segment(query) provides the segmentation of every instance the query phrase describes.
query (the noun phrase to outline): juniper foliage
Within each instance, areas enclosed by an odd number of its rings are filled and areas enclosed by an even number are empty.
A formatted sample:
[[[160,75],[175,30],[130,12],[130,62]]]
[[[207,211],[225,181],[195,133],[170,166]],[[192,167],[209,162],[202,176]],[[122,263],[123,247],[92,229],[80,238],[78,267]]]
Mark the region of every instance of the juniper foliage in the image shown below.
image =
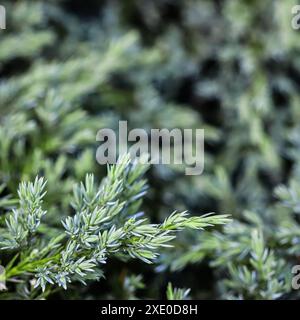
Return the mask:
[[[47,269],[22,271],[22,264],[16,277],[26,278],[25,283],[15,282],[12,294],[21,297],[44,297],[51,293],[63,298],[159,297],[171,281],[175,287],[191,287],[190,298],[261,299],[299,299],[299,293],[291,288],[292,265],[299,264],[299,205],[300,201],[299,104],[299,33],[291,28],[291,7],[296,4],[291,0],[213,1],[209,0],[165,1],[90,1],[90,5],[69,0],[35,1],[1,1],[7,10],[8,29],[1,31],[0,69],[0,214],[2,242],[5,249],[0,255],[1,263],[13,270],[23,256],[43,254],[47,257],[58,251],[58,257],[50,260]],[[130,203],[126,199],[135,196],[120,191],[118,203],[108,208],[103,202],[97,211],[97,181],[105,175],[105,170],[95,163],[95,138],[97,130],[105,127],[116,128],[119,120],[129,120],[129,128],[204,128],[206,145],[204,174],[198,177],[186,177],[181,166],[153,166],[148,173],[150,188],[143,205],[139,208],[141,197]],[[210,232],[183,231],[172,240],[173,250],[161,250],[166,243],[153,243],[145,249],[143,240],[133,251],[118,240],[115,247],[106,247],[112,225],[118,223],[114,232],[122,232],[130,217],[140,211],[149,213],[149,222],[138,223],[145,218],[135,216],[126,230],[131,235],[148,225],[147,232],[161,234],[164,223],[169,223],[165,212],[179,211],[195,213],[214,212],[232,215],[234,221]],[[94,239],[98,231],[107,251],[103,256],[111,265],[99,291],[92,280],[85,287],[67,280],[86,280],[96,273],[88,272],[84,278],[71,270],[57,280],[51,275],[59,269],[65,273],[71,259],[95,270],[92,254],[96,252]],[[54,285],[47,284],[44,294],[28,282],[35,272],[41,274],[39,286],[44,274],[48,272]],[[35,193],[34,206],[27,202],[39,183],[47,192]],[[95,182],[91,176],[72,193],[74,184],[85,179],[86,172],[93,172]],[[171,223],[178,219],[180,226],[187,217],[182,213],[171,215]],[[157,261],[155,269],[132,261],[153,260]],[[47,178],[31,183],[23,182],[17,192],[20,181],[35,181],[36,175]],[[102,222],[84,229],[89,219]],[[22,246],[21,256],[9,253],[8,249],[17,250]],[[72,247],[72,238],[81,239],[78,247]],[[168,297],[184,297],[182,293],[169,293]],[[68,291],[52,289],[67,284]],[[169,232],[166,237],[173,236],[173,230]],[[106,213],[112,218],[105,221]],[[6,292],[0,297],[10,297]]]
[[[99,280],[103,275],[103,269],[101,265],[106,264],[108,259],[114,256],[124,260],[131,258],[139,259],[146,263],[151,264],[157,259],[160,249],[171,247],[171,241],[175,238],[176,232],[187,228],[200,230],[210,226],[227,223],[229,220],[227,215],[209,215],[189,217],[186,212],[174,212],[161,223],[157,224],[150,223],[137,212],[141,203],[141,199],[145,193],[145,182],[142,178],[147,166],[136,162],[132,164],[129,155],[119,159],[118,164],[108,168],[107,176],[98,187],[95,184],[93,175],[87,175],[84,183],[75,186],[72,204],[75,214],[66,218],[62,223],[64,230],[58,229],[52,231],[56,236],[49,238],[46,224],[41,225],[42,219],[47,212],[42,209],[46,183],[43,178],[36,178],[34,182],[22,182],[18,188],[19,206],[7,214],[6,225],[0,240],[0,250],[14,252],[6,268],[6,282],[22,282],[25,288],[29,288],[28,298],[32,298],[39,294],[35,289],[41,287],[44,294],[49,295],[53,287],[57,286],[67,289],[68,285],[74,281],[79,281],[85,284],[89,280]],[[176,295],[184,297],[178,291]],[[40,224],[43,230],[39,230]]]

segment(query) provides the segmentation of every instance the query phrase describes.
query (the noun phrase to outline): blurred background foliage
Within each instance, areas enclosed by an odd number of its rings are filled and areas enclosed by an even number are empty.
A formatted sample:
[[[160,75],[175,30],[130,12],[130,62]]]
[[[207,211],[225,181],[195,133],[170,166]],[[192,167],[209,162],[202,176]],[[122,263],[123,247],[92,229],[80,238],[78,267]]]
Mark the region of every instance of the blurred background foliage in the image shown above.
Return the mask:
[[[291,267],[299,262],[300,236],[300,106],[299,102],[300,72],[300,48],[299,33],[291,28],[291,11],[294,1],[286,0],[244,1],[222,0],[81,1],[77,0],[17,1],[1,1],[7,11],[7,30],[0,30],[0,155],[1,213],[13,203],[19,181],[34,178],[38,172],[49,180],[46,201],[49,222],[55,225],[70,211],[68,205],[74,182],[83,179],[86,172],[94,172],[100,181],[106,170],[97,164],[95,158],[97,130],[108,127],[117,129],[118,120],[128,120],[130,128],[205,128],[205,170],[202,176],[185,176],[183,168],[172,166],[153,166],[148,174],[150,189],[143,207],[155,222],[160,221],[174,209],[186,209],[196,215],[212,211],[231,214],[235,222],[213,233],[183,233],[172,250],[162,255],[155,268],[137,262],[123,263],[116,261],[106,271],[107,279],[84,287],[78,285],[66,293],[59,293],[56,298],[164,298],[168,281],[179,287],[191,288],[190,298],[290,299],[299,297],[299,293],[291,288]]]

